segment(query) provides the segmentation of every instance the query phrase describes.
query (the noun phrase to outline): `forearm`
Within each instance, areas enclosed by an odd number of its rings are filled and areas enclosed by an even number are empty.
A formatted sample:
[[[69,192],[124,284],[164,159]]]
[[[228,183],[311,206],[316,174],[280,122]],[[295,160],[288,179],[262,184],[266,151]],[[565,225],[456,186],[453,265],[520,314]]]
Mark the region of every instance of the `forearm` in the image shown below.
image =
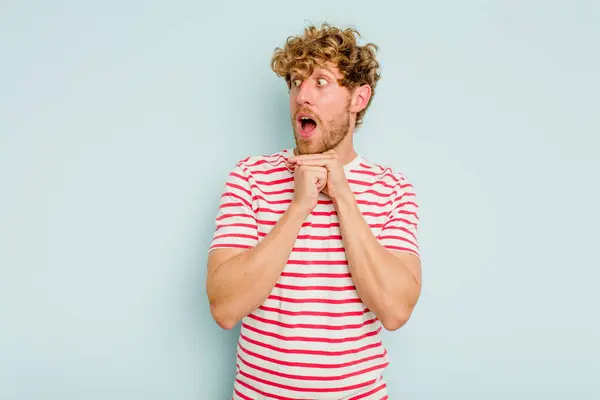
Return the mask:
[[[363,217],[353,196],[348,196],[335,202],[343,241],[350,270],[358,295],[366,306],[375,313],[386,329],[391,330],[397,329],[407,321],[415,305],[420,293],[420,283],[410,269],[397,257],[390,251],[380,244]]]
[[[213,316],[222,327],[229,329],[245,316],[253,311],[261,305],[271,292],[279,277],[288,259],[302,225],[307,215],[292,204],[265,238],[256,246],[233,257],[219,264],[212,274],[209,274],[207,281],[207,292]]]

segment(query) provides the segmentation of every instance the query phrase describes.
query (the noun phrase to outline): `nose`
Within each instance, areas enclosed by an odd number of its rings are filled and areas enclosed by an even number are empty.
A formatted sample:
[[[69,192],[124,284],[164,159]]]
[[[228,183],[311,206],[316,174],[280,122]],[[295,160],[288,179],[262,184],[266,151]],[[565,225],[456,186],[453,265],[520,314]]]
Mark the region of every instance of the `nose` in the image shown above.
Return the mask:
[[[296,103],[299,105],[312,105],[313,99],[313,91],[311,86],[310,81],[306,80],[300,86],[297,90],[296,99]]]

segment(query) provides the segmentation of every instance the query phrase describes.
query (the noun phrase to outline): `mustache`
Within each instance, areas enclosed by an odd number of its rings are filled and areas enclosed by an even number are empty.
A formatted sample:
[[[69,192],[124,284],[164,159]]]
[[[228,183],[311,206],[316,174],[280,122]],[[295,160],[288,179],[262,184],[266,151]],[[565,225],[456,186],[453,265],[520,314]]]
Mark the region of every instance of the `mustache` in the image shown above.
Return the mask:
[[[296,121],[298,117],[298,115],[302,113],[310,115],[316,122],[320,124],[321,120],[317,114],[313,111],[309,109],[304,107],[305,108],[299,108],[295,113],[292,120]]]

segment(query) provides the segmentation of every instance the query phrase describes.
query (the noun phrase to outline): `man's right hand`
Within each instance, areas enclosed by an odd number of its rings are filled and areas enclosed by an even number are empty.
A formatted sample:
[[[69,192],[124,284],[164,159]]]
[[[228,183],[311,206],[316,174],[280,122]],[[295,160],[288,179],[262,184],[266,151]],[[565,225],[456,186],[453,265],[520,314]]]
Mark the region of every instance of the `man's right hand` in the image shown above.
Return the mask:
[[[327,171],[325,167],[300,165],[292,167],[294,178],[294,197],[292,203],[266,236],[253,247],[249,249],[231,248],[218,248],[209,253],[208,266],[207,293],[213,318],[223,329],[230,329],[244,317],[258,308],[270,295],[289,259],[303,224],[308,216],[318,203],[318,196],[327,184]]]
[[[318,196],[319,194],[327,184],[327,170],[325,167],[315,166],[305,166],[301,165],[294,168],[294,197],[292,204],[302,211],[308,214],[315,208],[318,203]]]

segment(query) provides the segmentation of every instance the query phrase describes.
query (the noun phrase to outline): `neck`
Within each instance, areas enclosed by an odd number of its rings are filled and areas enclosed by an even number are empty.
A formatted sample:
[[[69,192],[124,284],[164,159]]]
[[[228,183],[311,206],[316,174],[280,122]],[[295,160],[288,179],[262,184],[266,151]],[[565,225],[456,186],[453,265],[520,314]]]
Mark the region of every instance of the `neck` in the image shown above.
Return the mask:
[[[357,153],[353,147],[346,148],[339,146],[334,149],[338,155],[342,164],[345,165],[349,163],[354,160],[357,156]]]
[[[341,164],[345,165],[351,162],[357,157],[357,153],[354,147],[353,142],[353,132],[349,132],[346,136],[334,149],[340,158]]]

